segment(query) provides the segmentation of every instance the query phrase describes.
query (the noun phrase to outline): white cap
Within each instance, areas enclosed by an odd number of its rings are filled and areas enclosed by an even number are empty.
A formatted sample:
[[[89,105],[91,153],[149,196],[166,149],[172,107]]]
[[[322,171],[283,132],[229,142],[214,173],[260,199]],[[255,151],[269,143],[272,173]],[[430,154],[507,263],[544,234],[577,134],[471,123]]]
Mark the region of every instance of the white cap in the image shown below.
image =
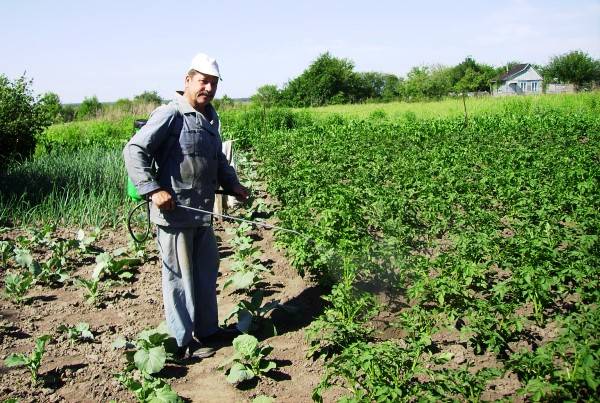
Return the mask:
[[[222,79],[220,74],[218,65],[215,59],[210,57],[203,53],[199,53],[193,58],[189,69],[192,69],[204,74],[210,75],[218,77]]]

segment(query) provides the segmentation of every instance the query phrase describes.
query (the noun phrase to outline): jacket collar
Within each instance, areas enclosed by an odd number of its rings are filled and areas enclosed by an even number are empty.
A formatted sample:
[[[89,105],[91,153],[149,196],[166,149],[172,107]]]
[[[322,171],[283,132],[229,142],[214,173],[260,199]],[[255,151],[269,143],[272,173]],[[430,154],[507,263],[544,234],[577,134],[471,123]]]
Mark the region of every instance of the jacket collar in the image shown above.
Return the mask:
[[[182,115],[188,115],[192,114],[196,117],[196,122],[207,130],[215,134],[220,134],[220,123],[218,115],[212,104],[208,104],[206,108],[208,117],[194,109],[183,95],[183,91],[176,91],[174,101],[178,109]]]

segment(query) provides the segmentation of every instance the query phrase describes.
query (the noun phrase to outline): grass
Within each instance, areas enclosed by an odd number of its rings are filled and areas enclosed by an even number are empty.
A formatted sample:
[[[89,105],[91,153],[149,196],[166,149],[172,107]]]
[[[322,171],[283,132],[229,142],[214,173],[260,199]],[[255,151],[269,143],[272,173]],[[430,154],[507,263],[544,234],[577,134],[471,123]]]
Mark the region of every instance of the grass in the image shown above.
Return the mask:
[[[50,222],[83,226],[89,225],[116,226],[123,221],[128,207],[125,192],[126,175],[120,148],[108,149],[96,146],[90,146],[79,150],[57,151],[39,155],[32,159],[9,166],[6,172],[0,173],[0,224],[31,225],[42,222]]]
[[[121,154],[121,148],[133,132],[133,116],[113,112],[107,120],[100,119],[53,125],[40,135],[35,157],[24,162],[10,165],[5,172],[0,172],[0,225],[29,225],[42,222],[52,222],[83,226],[88,225],[115,226],[122,222],[129,208],[128,201],[124,193],[126,175]],[[298,110],[282,110],[277,113],[268,113],[269,120],[276,119],[268,125],[279,128],[294,127],[309,120],[336,116],[346,118],[425,119],[453,116],[463,116],[462,101],[458,99],[448,99],[439,102],[339,105]],[[533,113],[542,109],[551,109],[600,113],[600,91],[584,94],[495,98],[471,98],[466,101],[470,115],[503,112],[511,115]],[[243,138],[244,132],[255,126],[264,131],[262,111],[243,110],[223,112],[224,126],[228,137]]]
[[[334,105],[309,109],[317,117],[325,117],[335,114],[360,118],[379,117],[385,117],[391,120],[406,118],[421,118],[425,119],[454,116],[462,116],[464,112],[462,98],[451,98],[440,101],[418,102],[414,103],[400,102],[360,104]],[[519,97],[490,97],[468,98],[466,102],[468,114],[480,114],[504,111],[519,111],[524,112],[536,107],[575,111],[591,111],[600,113],[600,92],[589,93],[533,96]]]

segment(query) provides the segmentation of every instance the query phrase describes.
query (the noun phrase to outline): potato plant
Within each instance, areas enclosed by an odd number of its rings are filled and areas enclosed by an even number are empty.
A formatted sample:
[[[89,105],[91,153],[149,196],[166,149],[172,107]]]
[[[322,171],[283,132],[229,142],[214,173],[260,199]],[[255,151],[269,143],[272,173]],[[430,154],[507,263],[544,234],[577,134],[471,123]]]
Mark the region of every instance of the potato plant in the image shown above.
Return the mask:
[[[357,278],[386,278],[390,288],[406,295],[409,306],[402,309],[395,323],[405,332],[423,336],[410,338],[409,352],[428,353],[437,346],[430,340],[444,328],[459,330],[475,354],[493,353],[507,371],[514,365],[532,366],[531,372],[520,368],[520,381],[529,385],[518,393],[526,398],[575,400],[598,393],[595,380],[600,364],[584,347],[594,345],[594,339],[576,323],[589,307],[599,304],[599,215],[598,181],[600,138],[600,119],[597,110],[535,107],[516,101],[505,106],[510,109],[471,116],[467,128],[461,117],[375,121],[341,118],[264,130],[249,129],[241,134],[253,149],[253,156],[260,160],[259,175],[267,180],[269,193],[282,203],[277,215],[282,226],[306,233],[311,242],[291,234],[281,233],[278,240],[286,244],[289,258],[301,273],[340,281],[344,257],[360,268]],[[568,338],[578,346],[567,353],[552,342],[546,350],[538,348],[527,355],[520,355],[510,346],[527,340],[536,330],[559,322],[563,329],[575,329]],[[481,389],[461,389],[457,386],[469,382],[468,372],[458,371],[455,377],[441,371],[431,375],[446,380],[437,386],[456,391],[458,399],[469,399]],[[330,322],[316,321],[333,329],[350,311],[343,306],[328,309]],[[416,384],[417,396],[429,386]],[[564,303],[571,298],[582,302],[574,304]],[[542,388],[550,377],[554,383]],[[357,339],[369,340],[367,333]]]

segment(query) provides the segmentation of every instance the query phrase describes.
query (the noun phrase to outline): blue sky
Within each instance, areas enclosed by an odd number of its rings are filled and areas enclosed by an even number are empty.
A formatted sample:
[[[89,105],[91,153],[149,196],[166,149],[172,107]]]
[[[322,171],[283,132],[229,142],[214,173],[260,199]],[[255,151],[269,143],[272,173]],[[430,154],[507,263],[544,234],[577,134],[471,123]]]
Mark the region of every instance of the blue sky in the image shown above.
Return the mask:
[[[259,86],[266,84],[282,85],[302,72],[319,54],[328,51],[335,56],[353,60],[356,71],[379,71],[403,76],[414,66],[426,64],[455,65],[470,55],[480,62],[498,66],[512,60],[546,64],[552,56],[578,49],[600,59],[600,0],[554,0],[382,1],[322,1],[245,0],[197,1],[105,0],[101,1],[41,0],[0,0],[0,73],[14,79],[26,72],[38,94],[48,91],[56,92],[64,103],[79,102],[85,97],[95,95],[102,101],[130,98],[146,90],[156,91],[164,98],[171,98],[174,91],[182,88],[184,75],[195,52],[205,52],[218,59],[223,77],[217,96],[244,97],[252,95]]]

